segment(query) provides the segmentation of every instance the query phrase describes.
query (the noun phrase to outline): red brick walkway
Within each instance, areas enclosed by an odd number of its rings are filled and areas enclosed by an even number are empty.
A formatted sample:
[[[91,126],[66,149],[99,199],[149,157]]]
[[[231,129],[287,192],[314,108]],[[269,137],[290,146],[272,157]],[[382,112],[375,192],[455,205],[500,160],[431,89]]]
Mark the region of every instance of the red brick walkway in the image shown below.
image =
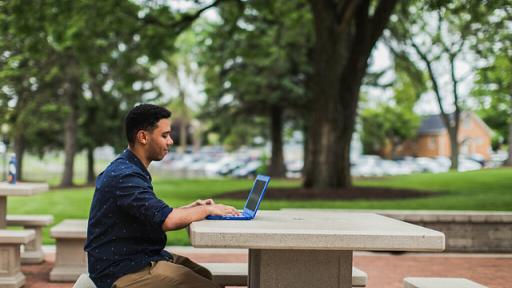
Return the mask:
[[[393,255],[385,253],[357,253],[354,257],[354,265],[368,273],[369,279],[368,288],[402,288],[402,279],[407,276],[429,276],[452,277],[462,277],[470,279],[492,288],[507,288],[512,286],[512,254],[495,255],[477,254],[411,254]],[[22,270],[27,278],[26,288],[71,288],[73,283],[49,283],[48,275],[53,265],[54,255],[49,253],[46,263],[39,265],[23,265]],[[181,253],[188,256],[197,262],[240,262],[247,261],[247,255],[239,253],[235,254],[223,254],[215,253],[209,254]]]

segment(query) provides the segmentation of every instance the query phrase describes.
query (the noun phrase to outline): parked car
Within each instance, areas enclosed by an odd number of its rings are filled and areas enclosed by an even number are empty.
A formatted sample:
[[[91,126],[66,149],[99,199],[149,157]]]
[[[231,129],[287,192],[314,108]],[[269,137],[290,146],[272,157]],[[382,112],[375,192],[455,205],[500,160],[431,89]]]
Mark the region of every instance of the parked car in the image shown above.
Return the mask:
[[[459,157],[458,169],[456,169],[460,172],[469,171],[480,170],[482,167],[482,165],[478,162],[470,159]]]
[[[370,177],[379,176],[383,176],[384,174],[380,164],[382,160],[379,156],[371,155],[361,155],[351,167],[351,174],[354,176]]]
[[[253,160],[255,161],[251,161],[232,172],[232,176],[240,178],[243,178],[252,176],[256,176],[257,172],[257,171],[262,165],[261,161],[257,160]]]

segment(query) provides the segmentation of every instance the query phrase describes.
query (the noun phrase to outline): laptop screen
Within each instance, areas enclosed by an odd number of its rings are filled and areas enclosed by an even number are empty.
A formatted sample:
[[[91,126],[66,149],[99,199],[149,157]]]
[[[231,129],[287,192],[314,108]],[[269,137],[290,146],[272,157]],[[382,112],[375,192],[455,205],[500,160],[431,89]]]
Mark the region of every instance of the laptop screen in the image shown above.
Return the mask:
[[[256,182],[254,185],[253,190],[249,199],[246,205],[246,208],[253,211],[256,210],[260,196],[264,189],[266,182],[261,180],[256,180]]]

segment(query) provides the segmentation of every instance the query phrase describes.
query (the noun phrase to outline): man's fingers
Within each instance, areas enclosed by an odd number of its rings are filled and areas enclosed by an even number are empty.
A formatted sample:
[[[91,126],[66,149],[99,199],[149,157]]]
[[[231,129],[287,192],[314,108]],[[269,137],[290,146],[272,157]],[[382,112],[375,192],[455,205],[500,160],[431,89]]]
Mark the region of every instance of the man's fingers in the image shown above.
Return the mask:
[[[237,209],[231,206],[220,204],[214,204],[209,208],[210,214],[217,215],[239,215],[240,213]]]
[[[231,206],[227,206],[228,210],[230,211],[229,214],[238,215],[241,213],[235,208]]]

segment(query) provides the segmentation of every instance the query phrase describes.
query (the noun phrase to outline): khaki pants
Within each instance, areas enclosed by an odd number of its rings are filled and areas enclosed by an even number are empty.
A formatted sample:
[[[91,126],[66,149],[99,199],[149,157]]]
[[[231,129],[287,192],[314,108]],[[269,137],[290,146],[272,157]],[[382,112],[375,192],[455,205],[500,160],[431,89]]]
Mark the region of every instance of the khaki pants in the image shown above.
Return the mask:
[[[211,281],[212,277],[211,273],[205,268],[192,261],[188,258],[180,255],[173,254],[173,261],[162,261],[154,262],[149,266],[137,272],[125,275],[120,278],[113,284],[113,288],[122,288],[126,287],[135,288],[141,287],[156,288],[216,288],[220,287]]]

